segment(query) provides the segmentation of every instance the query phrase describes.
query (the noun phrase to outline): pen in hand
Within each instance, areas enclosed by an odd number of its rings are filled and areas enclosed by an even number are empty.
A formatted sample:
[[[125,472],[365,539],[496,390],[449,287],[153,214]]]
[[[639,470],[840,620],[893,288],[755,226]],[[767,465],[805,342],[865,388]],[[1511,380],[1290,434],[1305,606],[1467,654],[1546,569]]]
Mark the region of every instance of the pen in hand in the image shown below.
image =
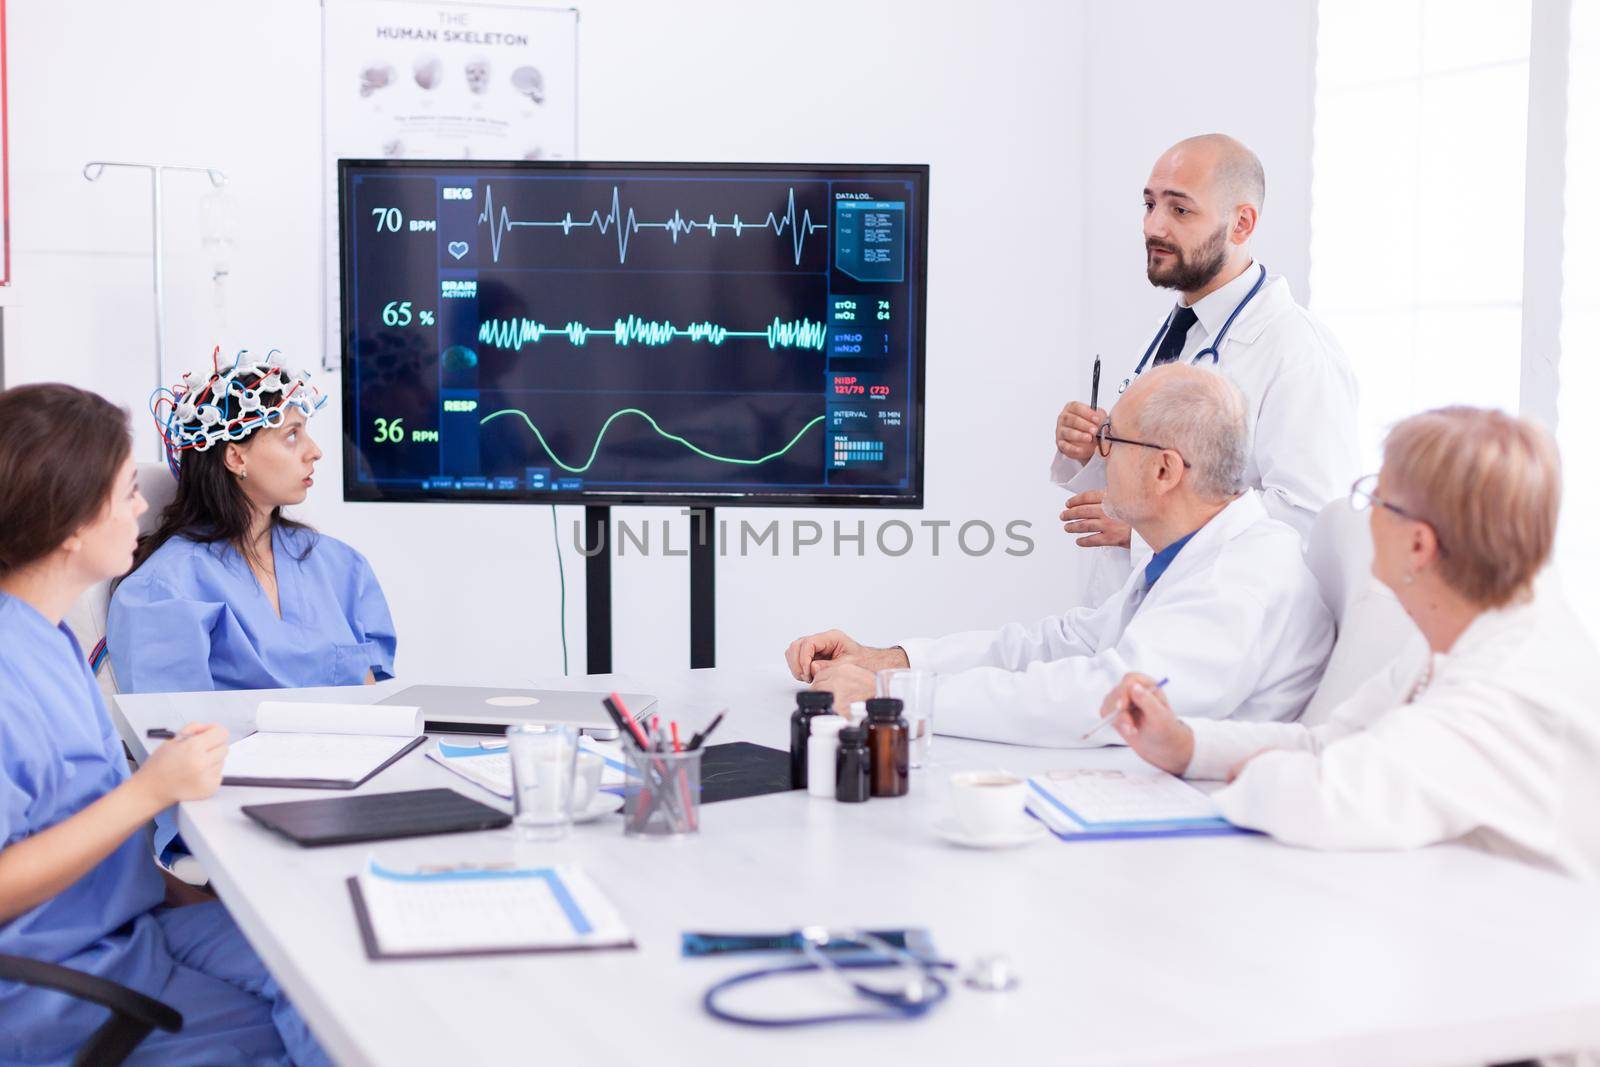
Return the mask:
[[[1090,408],[1098,412],[1098,395],[1101,371],[1101,357],[1097,352],[1093,366],[1091,387]]]
[[[1114,721],[1124,713],[1121,709],[1109,715],[1101,718],[1089,731],[1082,735],[1079,741],[1087,741],[1106,726]],[[1154,688],[1159,690],[1168,684],[1171,678],[1162,678]]]
[[[186,740],[200,730],[196,727],[186,726],[177,731],[167,728],[151,728],[146,731],[145,736],[148,739],[173,740],[181,741]]]

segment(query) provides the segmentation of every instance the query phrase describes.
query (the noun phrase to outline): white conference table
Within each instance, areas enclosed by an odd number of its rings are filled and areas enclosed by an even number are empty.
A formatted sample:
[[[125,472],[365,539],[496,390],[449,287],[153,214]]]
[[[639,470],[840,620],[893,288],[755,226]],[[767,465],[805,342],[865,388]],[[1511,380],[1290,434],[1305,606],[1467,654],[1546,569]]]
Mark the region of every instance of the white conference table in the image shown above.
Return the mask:
[[[1024,749],[938,737],[934,771],[915,772],[910,796],[849,806],[790,793],[706,806],[699,837],[676,841],[624,839],[618,815],[580,826],[563,843],[519,844],[511,829],[303,850],[248,821],[242,804],[337,795],[318,791],[225,787],[214,799],[180,806],[179,828],[241,927],[336,1061],[343,1065],[590,1063],[807,1065],[857,1063],[951,1065],[1028,1061],[1058,1064],[1475,1064],[1600,1044],[1600,891],[1539,870],[1451,845],[1402,854],[1325,854],[1287,848],[1259,836],[1071,843],[1048,839],[1015,851],[969,851],[942,843],[930,827],[947,812],[941,777],[956,769],[999,767],[1023,773],[1069,766],[1127,765],[1130,752]],[[987,994],[956,985],[950,999],[922,1020],[768,1031],[717,1023],[700,1009],[702,992],[717,979],[771,962],[771,957],[684,961],[678,942],[682,931],[779,931],[815,923],[873,928],[927,926],[945,957],[965,963],[984,953],[1008,956],[1021,978],[1013,992]],[[345,884],[371,854],[390,865],[483,862],[580,863],[618,905],[639,943],[636,951],[373,962],[365,956]],[[661,715],[699,723],[723,705],[733,710],[712,741],[748,740],[784,749],[795,684],[781,671],[722,668],[647,679],[620,675],[538,681],[545,688],[646,691],[661,696]],[[148,728],[217,720],[242,736],[260,698],[371,702],[406,685],[395,680],[370,688],[120,696],[119,730],[141,760]],[[362,793],[447,786],[483,800],[491,796],[424,758],[422,747],[363,786]],[[742,997],[745,1008],[842,1005],[847,996],[785,978]]]

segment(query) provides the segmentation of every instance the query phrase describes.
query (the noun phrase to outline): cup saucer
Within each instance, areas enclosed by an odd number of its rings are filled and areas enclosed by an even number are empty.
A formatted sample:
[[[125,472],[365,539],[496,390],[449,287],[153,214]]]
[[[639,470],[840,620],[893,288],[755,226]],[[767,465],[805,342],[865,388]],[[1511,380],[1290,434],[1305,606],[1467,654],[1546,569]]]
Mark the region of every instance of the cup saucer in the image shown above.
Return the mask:
[[[578,823],[583,823],[591,821],[600,817],[620,810],[624,805],[624,798],[615,794],[604,792],[597,792],[587,808],[573,813],[573,822]]]
[[[1015,827],[1004,834],[991,837],[976,837],[970,834],[952,817],[941,818],[933,824],[934,833],[946,842],[963,847],[978,849],[1003,849],[1024,846],[1049,836],[1049,831],[1040,821],[1023,815]]]

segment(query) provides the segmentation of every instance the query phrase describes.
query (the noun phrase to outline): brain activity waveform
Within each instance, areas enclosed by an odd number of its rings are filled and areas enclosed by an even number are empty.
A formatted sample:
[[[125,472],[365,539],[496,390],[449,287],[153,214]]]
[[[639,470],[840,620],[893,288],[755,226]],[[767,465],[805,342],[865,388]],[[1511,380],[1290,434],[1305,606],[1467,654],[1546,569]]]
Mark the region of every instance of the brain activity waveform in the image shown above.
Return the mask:
[[[814,427],[826,420],[821,414],[808,422],[781,448],[768,454],[754,459],[724,456],[702,449],[683,437],[663,429],[649,413],[637,408],[627,408],[616,411],[605,420],[585,461],[580,465],[568,464],[555,453],[539,428],[525,412],[519,409],[508,408],[493,412],[480,420],[480,426],[505,416],[518,417],[528,426],[552,461],[563,470],[573,474],[583,474],[593,465],[606,434],[614,422],[625,416],[635,416],[644,420],[655,433],[706,459],[735,466],[756,466],[785,455]]]
[[[593,328],[576,322],[553,326],[528,318],[486,320],[479,325],[478,338],[480,343],[518,351],[525,345],[540,343],[547,338],[563,338],[572,346],[584,346],[594,337],[610,339],[617,346],[639,345],[647,347],[662,346],[681,339],[718,346],[730,340],[764,339],[769,348],[802,348],[822,351],[826,342],[826,326],[806,318],[786,322],[776,317],[762,330],[733,330],[709,321],[693,322],[681,327],[669,321],[649,320],[631,315],[614,321],[610,329]]]
[[[794,189],[790,187],[783,215],[768,211],[763,221],[747,221],[734,212],[731,221],[720,221],[713,212],[705,220],[685,219],[678,208],[663,221],[639,221],[633,208],[623,212],[618,187],[614,186],[609,211],[592,210],[587,218],[575,219],[570,210],[562,218],[551,220],[514,220],[505,206],[496,209],[491,185],[485,187],[484,206],[478,217],[478,224],[490,226],[492,260],[498,264],[504,238],[510,230],[518,228],[561,229],[563,236],[570,236],[574,230],[592,230],[601,235],[614,232],[620,264],[625,264],[631,237],[646,230],[665,231],[675,244],[699,230],[714,238],[727,231],[740,238],[750,231],[770,231],[775,237],[790,236],[795,266],[799,265],[806,239],[814,232],[828,228],[825,224],[814,222],[808,208],[797,214]]]

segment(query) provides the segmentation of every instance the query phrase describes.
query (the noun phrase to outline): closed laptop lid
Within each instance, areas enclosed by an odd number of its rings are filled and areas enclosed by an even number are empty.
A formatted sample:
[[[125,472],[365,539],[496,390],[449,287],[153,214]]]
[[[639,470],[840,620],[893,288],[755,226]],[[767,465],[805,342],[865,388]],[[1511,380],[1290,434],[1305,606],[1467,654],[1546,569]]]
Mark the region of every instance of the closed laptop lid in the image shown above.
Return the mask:
[[[616,728],[601,702],[608,691],[571,691],[435,685],[413,685],[384,699],[379,703],[421,707],[427,732],[442,733],[450,732],[500,734],[510,725],[525,723],[572,725],[585,728]],[[648,694],[619,693],[628,711],[637,719],[657,703],[657,698]]]

